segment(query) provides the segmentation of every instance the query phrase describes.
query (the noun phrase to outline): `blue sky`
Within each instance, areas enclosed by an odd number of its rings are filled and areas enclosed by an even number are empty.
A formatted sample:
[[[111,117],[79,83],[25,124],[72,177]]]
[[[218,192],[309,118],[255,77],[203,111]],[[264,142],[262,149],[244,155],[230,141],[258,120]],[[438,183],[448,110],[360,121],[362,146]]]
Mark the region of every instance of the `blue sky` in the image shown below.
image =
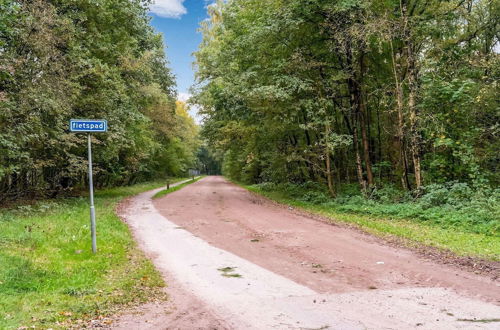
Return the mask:
[[[207,0],[155,0],[155,3],[150,7],[153,27],[159,32],[163,34],[167,47],[166,51],[173,72],[176,76],[179,95],[181,99],[186,99],[189,89],[194,82],[194,74],[192,64],[194,60],[192,53],[197,50],[198,46],[201,41],[201,34],[197,32],[200,22],[207,18],[206,6],[208,2]]]

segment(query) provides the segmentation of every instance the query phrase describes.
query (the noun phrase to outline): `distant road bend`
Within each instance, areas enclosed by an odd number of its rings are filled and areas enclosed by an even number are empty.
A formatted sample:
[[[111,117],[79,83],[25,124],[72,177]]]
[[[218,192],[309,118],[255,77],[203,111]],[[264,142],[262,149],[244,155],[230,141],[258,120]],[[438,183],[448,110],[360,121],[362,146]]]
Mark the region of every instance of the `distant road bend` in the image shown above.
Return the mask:
[[[147,324],[162,328],[294,329],[498,329],[500,325],[500,281],[422,259],[410,251],[384,245],[380,240],[353,230],[324,223],[275,204],[244,190],[221,177],[208,177],[153,202],[150,197],[157,191],[148,192],[137,196],[128,203],[123,215],[140,244],[166,278],[171,299],[168,314],[157,315]],[[116,327],[126,328],[132,324],[139,327],[141,319],[117,322]]]

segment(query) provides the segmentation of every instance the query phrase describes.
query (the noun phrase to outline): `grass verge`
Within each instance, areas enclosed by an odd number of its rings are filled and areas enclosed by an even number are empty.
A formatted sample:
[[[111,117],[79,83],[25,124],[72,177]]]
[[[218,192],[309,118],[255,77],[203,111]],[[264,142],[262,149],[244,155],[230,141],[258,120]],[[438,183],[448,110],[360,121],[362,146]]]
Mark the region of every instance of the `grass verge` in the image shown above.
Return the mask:
[[[154,199],[160,198],[166,195],[181,189],[188,185],[196,182],[202,179],[205,176],[201,176],[194,179],[181,184],[176,186],[170,187],[169,189],[165,189],[161,191],[160,191],[153,196],[153,200]]]
[[[34,205],[0,210],[0,329],[16,329],[26,327],[47,328],[63,328],[83,326],[88,320],[111,314],[119,308],[147,301],[152,298],[165,299],[162,288],[165,284],[153,265],[137,247],[127,227],[115,213],[116,206],[123,198],[166,185],[165,181],[156,182],[96,191],[96,209],[98,254],[92,255],[90,246],[88,198],[83,197],[44,201],[39,202]]]
[[[500,237],[459,231],[455,228],[442,228],[437,225],[402,219],[386,218],[342,212],[330,206],[318,205],[294,199],[279,191],[264,191],[255,186],[241,185],[245,188],[279,203],[295,207],[311,213],[320,215],[328,219],[332,222],[341,222],[352,224],[365,231],[380,237],[387,238],[392,237],[403,238],[408,245],[413,246],[424,245],[433,247],[443,250],[450,251],[459,256],[467,256],[496,261],[500,261]]]

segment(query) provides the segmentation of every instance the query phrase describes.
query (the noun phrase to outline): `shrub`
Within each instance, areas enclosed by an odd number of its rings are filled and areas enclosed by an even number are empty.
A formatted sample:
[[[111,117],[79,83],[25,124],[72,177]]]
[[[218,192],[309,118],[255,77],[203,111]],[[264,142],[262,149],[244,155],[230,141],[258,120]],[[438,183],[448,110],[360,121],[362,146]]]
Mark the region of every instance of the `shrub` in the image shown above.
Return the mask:
[[[275,191],[276,191],[278,186],[275,183],[271,182],[266,182],[262,183],[254,185],[252,186],[262,191],[268,192]]]
[[[323,192],[319,191],[307,191],[307,192],[302,195],[302,196],[298,198],[301,201],[308,202],[314,204],[322,204],[326,203],[332,199],[329,196]]]
[[[383,203],[397,203],[410,200],[410,194],[407,192],[397,188],[392,185],[388,185],[381,188],[373,190],[374,191],[370,194],[370,198],[374,200],[379,201]]]

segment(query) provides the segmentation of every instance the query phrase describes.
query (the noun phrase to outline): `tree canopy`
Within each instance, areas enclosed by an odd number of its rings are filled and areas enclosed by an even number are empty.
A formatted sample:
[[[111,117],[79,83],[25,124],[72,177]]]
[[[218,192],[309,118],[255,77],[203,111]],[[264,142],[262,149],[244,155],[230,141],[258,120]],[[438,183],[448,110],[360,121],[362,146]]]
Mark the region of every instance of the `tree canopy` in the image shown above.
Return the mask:
[[[467,182],[476,186],[498,184],[499,116],[499,43],[500,2],[491,0],[293,0],[287,1],[221,0],[209,8],[211,18],[202,25],[203,41],[196,55],[198,85],[195,97],[205,117],[203,135],[222,157],[224,173],[235,179],[250,182],[322,182],[334,196],[342,183],[357,182],[362,192],[387,182],[418,193],[425,184],[455,181]]]
[[[134,0],[0,0],[0,199],[37,194],[55,194],[85,183],[87,169],[85,135],[67,132],[70,118],[108,119],[110,129],[108,134],[93,134],[96,183],[100,185],[127,184],[161,175],[180,175],[193,165],[198,145],[194,123],[185,110],[176,109],[176,95],[174,78],[168,66],[161,35],[153,31],[147,9],[148,1]]]

